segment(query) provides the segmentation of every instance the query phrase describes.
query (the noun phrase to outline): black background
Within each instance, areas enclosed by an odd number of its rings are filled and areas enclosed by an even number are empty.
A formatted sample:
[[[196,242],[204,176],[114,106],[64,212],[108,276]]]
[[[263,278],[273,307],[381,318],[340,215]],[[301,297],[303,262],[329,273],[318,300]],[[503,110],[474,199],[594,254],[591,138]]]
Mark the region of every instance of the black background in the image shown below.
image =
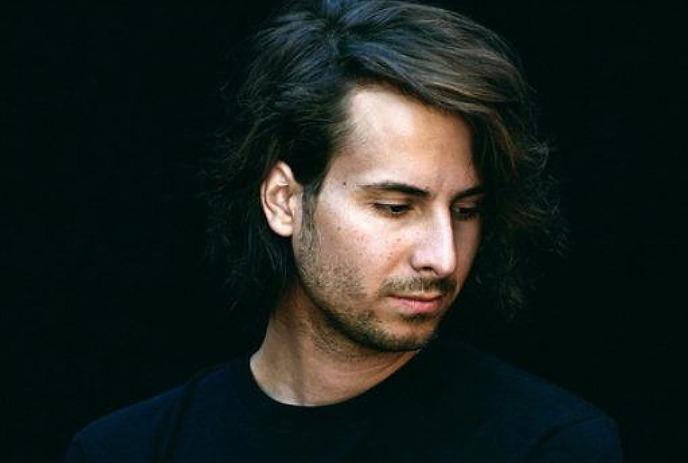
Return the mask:
[[[219,362],[241,349],[249,336],[224,309],[204,260],[205,209],[198,195],[200,158],[207,156],[224,113],[219,87],[237,68],[226,52],[244,47],[243,42],[274,8],[274,2],[252,1],[249,7],[226,2],[149,5],[41,4],[6,8],[1,23],[11,50],[3,59],[2,114],[3,195],[11,200],[2,217],[6,235],[2,258],[10,304],[1,309],[8,355],[0,413],[8,462],[59,461],[72,434],[98,416],[173,386],[203,366]],[[457,9],[500,33],[520,54],[531,85],[537,90],[544,132],[556,147],[551,165],[562,180],[562,206],[571,224],[573,244],[567,260],[553,260],[532,301],[528,317],[510,329],[485,327],[473,336],[477,345],[583,396],[618,420],[627,461],[685,461],[686,424],[681,406],[684,387],[677,378],[687,369],[681,350],[686,322],[684,295],[685,234],[678,227],[686,212],[686,71],[685,8],[625,3],[499,2],[488,0],[438,3]]]

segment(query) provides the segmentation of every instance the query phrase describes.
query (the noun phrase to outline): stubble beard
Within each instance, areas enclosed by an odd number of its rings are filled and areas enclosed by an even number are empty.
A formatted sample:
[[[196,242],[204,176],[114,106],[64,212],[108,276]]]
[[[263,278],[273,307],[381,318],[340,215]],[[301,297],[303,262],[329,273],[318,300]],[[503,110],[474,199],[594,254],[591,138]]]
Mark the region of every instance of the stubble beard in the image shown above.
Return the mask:
[[[315,199],[303,199],[303,224],[295,245],[295,259],[300,284],[312,305],[308,321],[313,332],[331,349],[340,351],[347,350],[381,352],[404,352],[419,350],[435,337],[440,319],[435,316],[422,314],[404,317],[403,322],[417,327],[404,336],[392,334],[371,308],[360,306],[361,301],[366,301],[366,295],[359,270],[346,261],[337,260],[323,261],[321,251],[321,241],[314,220]],[[383,288],[392,289],[413,286],[433,286],[451,294],[455,285],[445,280],[439,282],[420,279],[413,282],[388,281],[384,283],[378,294],[382,293]]]

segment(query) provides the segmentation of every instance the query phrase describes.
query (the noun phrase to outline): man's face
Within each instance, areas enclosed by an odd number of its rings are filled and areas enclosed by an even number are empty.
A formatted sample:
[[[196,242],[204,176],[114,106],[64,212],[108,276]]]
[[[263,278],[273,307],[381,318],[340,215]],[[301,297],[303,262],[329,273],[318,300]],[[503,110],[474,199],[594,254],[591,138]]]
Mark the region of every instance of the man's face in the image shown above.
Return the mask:
[[[401,351],[418,349],[431,339],[442,317],[459,292],[467,276],[480,241],[481,219],[475,212],[480,200],[479,179],[472,161],[470,131],[463,119],[438,111],[384,87],[369,87],[355,90],[350,99],[349,116],[354,128],[346,148],[335,155],[317,198],[304,201],[304,212],[293,239],[296,264],[299,272],[298,303],[306,307],[310,324],[328,343],[341,341],[377,351]]]

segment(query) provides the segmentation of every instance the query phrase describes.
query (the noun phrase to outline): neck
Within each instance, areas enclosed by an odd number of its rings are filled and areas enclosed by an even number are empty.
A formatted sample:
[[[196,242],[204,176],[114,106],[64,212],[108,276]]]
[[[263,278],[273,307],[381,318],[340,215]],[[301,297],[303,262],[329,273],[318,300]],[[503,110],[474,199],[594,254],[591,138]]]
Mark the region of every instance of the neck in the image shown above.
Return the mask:
[[[359,345],[333,330],[323,318],[319,308],[293,302],[301,298],[287,297],[278,305],[269,322],[263,343],[251,359],[251,370],[258,384],[265,393],[278,402],[295,405],[310,406],[325,405],[343,401],[359,395],[387,378],[410,360],[418,352],[379,352]]]

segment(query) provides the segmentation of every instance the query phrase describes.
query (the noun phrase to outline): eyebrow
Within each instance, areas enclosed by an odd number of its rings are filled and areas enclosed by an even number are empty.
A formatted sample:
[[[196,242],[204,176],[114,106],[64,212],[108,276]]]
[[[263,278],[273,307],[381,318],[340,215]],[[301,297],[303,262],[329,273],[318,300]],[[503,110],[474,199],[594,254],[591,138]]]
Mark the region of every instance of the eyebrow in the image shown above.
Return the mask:
[[[405,183],[386,181],[372,183],[360,184],[356,185],[365,191],[388,192],[400,193],[424,199],[431,196],[430,191]],[[479,195],[484,193],[484,190],[482,186],[478,184],[468,188],[459,192],[453,197],[452,202],[457,201],[465,198]]]

